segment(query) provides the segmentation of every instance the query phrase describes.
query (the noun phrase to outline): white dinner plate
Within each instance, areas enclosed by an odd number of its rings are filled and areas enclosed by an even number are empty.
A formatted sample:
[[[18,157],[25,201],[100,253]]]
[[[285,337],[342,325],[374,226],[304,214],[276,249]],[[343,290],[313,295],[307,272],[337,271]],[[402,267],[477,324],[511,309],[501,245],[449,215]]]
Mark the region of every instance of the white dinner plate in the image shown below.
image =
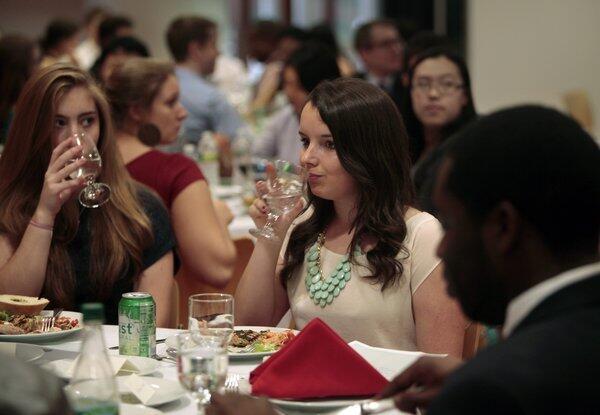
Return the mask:
[[[11,342],[3,342],[0,348],[0,352],[8,353],[8,354],[26,362],[32,362],[41,358],[44,354],[44,350],[39,346],[31,344]]]
[[[159,415],[164,414],[162,411],[142,405],[136,405],[123,403],[119,403],[119,415]]]
[[[370,399],[328,399],[296,400],[290,400],[269,398],[269,401],[283,410],[292,410],[310,413],[317,413],[328,412],[336,409],[340,409],[346,407],[356,404],[368,401]]]
[[[43,367],[53,372],[58,377],[68,380],[72,376],[71,369],[74,359],[61,359],[49,362],[43,365]],[[131,361],[140,370],[134,373],[140,376],[142,376],[154,373],[158,368],[158,362],[155,360],[150,358],[137,356],[120,356],[125,357]],[[125,376],[133,374],[129,371],[119,371],[116,376]]]
[[[77,318],[80,324],[74,328],[67,330],[53,332],[20,334],[10,335],[0,335],[0,341],[21,342],[28,343],[47,342],[45,341],[55,340],[72,335],[79,332],[83,326],[83,316],[80,312],[63,311],[61,315],[66,317]],[[51,315],[52,311],[50,310],[44,310],[40,315]]]
[[[230,347],[228,351],[229,357],[234,360],[249,359],[257,359],[272,355],[279,350],[263,352],[243,352],[235,351],[236,348]],[[282,332],[290,330],[289,328],[260,326],[235,326],[235,330],[252,330],[256,331],[269,330],[276,332]],[[176,336],[170,336],[164,341],[167,348],[167,353],[172,356],[176,353],[177,347],[177,343]],[[298,330],[291,330],[296,335],[300,334]]]
[[[177,400],[186,395],[186,391],[178,381],[162,378],[145,376],[140,378],[144,383],[146,385],[151,387],[154,391],[154,393],[148,401],[142,403],[148,406],[155,406],[160,405]],[[127,395],[127,396],[124,400],[128,399],[130,395],[133,401],[139,402],[139,399],[132,393],[130,388],[127,385],[127,376],[120,376],[116,378],[120,395]]]

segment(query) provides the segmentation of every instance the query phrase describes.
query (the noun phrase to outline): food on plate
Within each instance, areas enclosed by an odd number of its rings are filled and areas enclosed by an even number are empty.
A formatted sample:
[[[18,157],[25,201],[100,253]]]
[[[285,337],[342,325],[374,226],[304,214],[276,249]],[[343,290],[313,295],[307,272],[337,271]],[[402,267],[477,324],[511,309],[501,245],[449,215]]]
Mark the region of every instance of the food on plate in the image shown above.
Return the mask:
[[[42,316],[38,315],[20,314],[12,314],[4,311],[0,313],[0,335],[13,335],[37,333],[41,333],[41,328]],[[53,326],[50,332],[58,332],[75,328],[79,326],[79,322],[77,318],[63,316],[59,316],[55,321]]]
[[[267,330],[234,330],[232,337],[229,343],[231,352],[267,352],[276,351],[293,339],[296,336],[292,330],[279,331]]]
[[[0,295],[0,311],[5,311],[11,314],[26,314],[35,315],[40,313],[48,304],[49,300],[42,298],[8,294]]]

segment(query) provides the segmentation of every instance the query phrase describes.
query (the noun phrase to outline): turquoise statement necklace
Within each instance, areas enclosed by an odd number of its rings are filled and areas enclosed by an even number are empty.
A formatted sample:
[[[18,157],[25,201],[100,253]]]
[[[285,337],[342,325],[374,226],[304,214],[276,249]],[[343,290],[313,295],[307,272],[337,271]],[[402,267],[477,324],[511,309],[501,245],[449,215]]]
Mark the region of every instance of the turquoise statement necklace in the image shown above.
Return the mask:
[[[307,274],[305,279],[306,287],[310,297],[314,303],[322,308],[332,303],[345,287],[351,278],[351,265],[348,254],[344,255],[341,260],[334,269],[329,277],[325,278],[322,270],[321,257],[321,249],[324,245],[325,241],[325,233],[324,231],[319,234],[315,243],[309,250],[307,256]],[[361,252],[360,247],[356,246],[355,255],[359,255]]]

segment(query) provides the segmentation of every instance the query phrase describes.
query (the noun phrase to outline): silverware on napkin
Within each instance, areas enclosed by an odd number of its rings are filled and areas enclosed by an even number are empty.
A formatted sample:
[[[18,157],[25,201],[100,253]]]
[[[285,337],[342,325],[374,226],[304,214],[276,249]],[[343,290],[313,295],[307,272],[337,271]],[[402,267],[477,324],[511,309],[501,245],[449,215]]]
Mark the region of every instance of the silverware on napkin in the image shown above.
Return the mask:
[[[164,339],[158,339],[156,340],[156,344],[164,343],[166,340],[166,338],[162,338]],[[119,349],[119,345],[114,346],[108,347],[109,350],[115,350]]]
[[[331,412],[330,415],[358,415],[377,414],[385,411],[390,410],[395,408],[394,401],[391,397],[387,399],[379,400],[373,400],[353,405],[337,411]]]

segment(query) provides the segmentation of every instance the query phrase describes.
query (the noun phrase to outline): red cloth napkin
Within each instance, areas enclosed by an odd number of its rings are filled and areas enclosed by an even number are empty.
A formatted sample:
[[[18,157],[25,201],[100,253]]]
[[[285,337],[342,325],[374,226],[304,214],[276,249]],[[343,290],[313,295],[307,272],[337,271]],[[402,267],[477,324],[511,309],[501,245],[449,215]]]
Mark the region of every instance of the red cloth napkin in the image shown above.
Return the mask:
[[[253,395],[265,395],[272,398],[289,398],[294,399],[360,396],[371,396],[381,391],[388,384],[387,380],[328,326],[321,320],[317,318],[311,321],[296,338],[249,374]]]

